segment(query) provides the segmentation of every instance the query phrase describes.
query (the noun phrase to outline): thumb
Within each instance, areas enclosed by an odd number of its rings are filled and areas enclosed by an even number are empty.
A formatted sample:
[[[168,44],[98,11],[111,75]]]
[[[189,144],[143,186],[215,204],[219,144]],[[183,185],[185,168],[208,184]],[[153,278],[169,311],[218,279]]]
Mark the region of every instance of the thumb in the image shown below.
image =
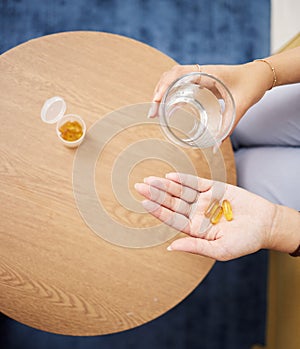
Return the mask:
[[[220,244],[219,239],[215,240],[208,240],[199,238],[189,237],[178,239],[172,242],[168,249],[170,251],[182,251],[201,255],[218,260],[223,261],[230,259],[224,254],[224,250]]]

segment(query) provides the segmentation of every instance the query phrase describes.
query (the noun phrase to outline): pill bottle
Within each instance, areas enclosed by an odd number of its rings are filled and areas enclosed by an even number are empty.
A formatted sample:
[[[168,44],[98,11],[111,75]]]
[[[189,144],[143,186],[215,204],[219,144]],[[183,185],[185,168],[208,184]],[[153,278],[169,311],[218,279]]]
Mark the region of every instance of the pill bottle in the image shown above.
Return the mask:
[[[67,147],[72,148],[78,147],[82,142],[85,136],[86,132],[86,125],[83,119],[79,115],[73,114],[69,114],[65,115],[66,109],[66,104],[63,98],[58,96],[55,96],[45,101],[41,111],[41,118],[45,123],[52,124],[56,124],[56,133],[58,138],[61,142],[63,144]],[[68,123],[75,123],[80,125],[82,131],[80,137],[74,140],[68,140],[64,139],[61,130],[60,132],[62,126]]]

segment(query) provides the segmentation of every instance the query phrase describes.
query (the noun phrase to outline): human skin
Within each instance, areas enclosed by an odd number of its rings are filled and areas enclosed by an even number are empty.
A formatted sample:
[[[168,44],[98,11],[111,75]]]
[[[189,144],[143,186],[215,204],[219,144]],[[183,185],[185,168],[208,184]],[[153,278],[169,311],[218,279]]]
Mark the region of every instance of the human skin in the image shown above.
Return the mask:
[[[139,193],[148,199],[142,203],[147,210],[158,219],[191,236],[173,242],[168,249],[201,254],[220,260],[226,260],[236,258],[264,248],[293,253],[300,244],[300,214],[296,211],[287,207],[276,205],[262,198],[243,189],[223,183],[226,189],[223,197],[232,203],[234,214],[234,219],[231,223],[224,220],[210,228],[204,235],[198,231],[204,218],[203,214],[212,198],[214,182],[184,174],[168,174],[166,179],[154,177],[145,178],[145,184],[137,183],[136,188]],[[276,86],[300,82],[300,47],[264,58],[269,64],[260,60],[239,65],[206,65],[200,66],[201,72],[213,75],[223,82],[229,89],[235,101],[236,109],[236,118],[233,129],[249,108],[259,101],[274,84],[274,75],[271,67],[274,67],[276,76]],[[176,65],[170,70],[164,73],[155,87],[152,105],[149,111],[148,117],[157,117],[159,105],[166,90],[172,82],[185,74],[199,71],[199,67],[195,65]],[[197,197],[196,206],[192,217],[181,211],[187,204],[184,197],[177,193],[172,199],[172,193],[168,192],[168,188],[174,186],[174,182],[182,186],[181,190],[187,187],[201,193]],[[167,199],[169,204],[158,202],[161,198]],[[157,188],[157,183],[163,182],[162,187]],[[153,198],[153,193],[160,199]],[[162,192],[158,196],[157,189]]]
[[[201,72],[213,75],[219,79],[228,87],[235,101],[236,107],[236,118],[234,128],[239,121],[249,108],[259,101],[264,96],[265,92],[272,87],[274,78],[273,73],[270,67],[267,63],[260,61],[256,61],[238,65],[204,65],[200,66]],[[278,54],[265,58],[275,69],[277,79],[276,86],[287,84],[300,82],[300,47]],[[163,73],[154,90],[153,103],[148,115],[148,117],[153,117],[157,116],[159,103],[160,103],[165,92],[172,82],[185,74],[198,71],[198,65],[176,65],[170,70]]]
[[[144,183],[137,183],[134,188],[147,199],[142,202],[145,209],[156,218],[178,230],[188,235],[188,237],[178,239],[172,242],[168,249],[174,251],[184,251],[199,254],[222,261],[234,259],[257,251],[264,248],[291,253],[296,250],[300,242],[300,214],[295,210],[282,206],[274,204],[262,198],[239,187],[186,174],[178,173],[168,173],[165,178],[151,176],[144,179]],[[222,200],[228,200],[231,204],[234,217],[232,221],[228,221],[223,217],[218,224],[209,226],[206,230],[201,229],[205,218],[204,213],[214,196],[214,186],[222,184],[224,188]]]

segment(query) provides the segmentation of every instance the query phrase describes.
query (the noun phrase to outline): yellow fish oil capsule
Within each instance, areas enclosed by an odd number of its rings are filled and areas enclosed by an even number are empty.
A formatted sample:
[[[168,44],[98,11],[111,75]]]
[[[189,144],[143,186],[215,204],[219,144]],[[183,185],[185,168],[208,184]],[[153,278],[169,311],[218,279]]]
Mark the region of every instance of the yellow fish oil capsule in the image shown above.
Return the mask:
[[[224,200],[222,203],[223,212],[225,217],[227,221],[231,221],[233,218],[233,214],[231,205],[229,201],[228,200]]]
[[[68,121],[60,127],[59,130],[61,132],[61,136],[64,140],[69,141],[75,141],[79,139],[83,134],[82,126],[76,121],[70,122],[72,121]]]
[[[223,208],[220,206],[219,205],[213,214],[210,219],[210,222],[213,224],[217,224],[220,220],[222,216],[223,212]]]
[[[216,211],[219,206],[219,204],[218,200],[214,200],[209,206],[206,210],[204,214],[205,216],[205,217],[209,218],[213,216],[213,215]]]

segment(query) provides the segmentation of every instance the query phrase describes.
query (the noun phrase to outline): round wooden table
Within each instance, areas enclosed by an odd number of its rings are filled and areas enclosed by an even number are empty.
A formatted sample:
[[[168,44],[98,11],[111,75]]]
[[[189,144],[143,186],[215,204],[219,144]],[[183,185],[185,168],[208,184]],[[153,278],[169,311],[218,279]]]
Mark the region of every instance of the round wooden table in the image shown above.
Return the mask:
[[[153,89],[161,74],[174,65],[174,61],[155,49],[134,40],[112,34],[91,32],[71,32],[47,36],[24,43],[0,56],[0,117],[1,123],[0,206],[0,310],[8,316],[29,326],[54,333],[73,335],[97,335],[118,332],[143,324],[165,313],[185,298],[203,279],[214,264],[213,260],[196,255],[166,251],[169,241],[147,247],[135,248],[112,243],[94,233],[75,203],[72,180],[73,164],[84,144],[91,144],[93,125],[119,109],[120,116],[124,107],[151,102]],[[134,191],[133,184],[148,175],[161,175],[173,169],[172,159],[164,159],[164,146],[160,155],[152,158],[148,151],[143,160],[143,147],[133,146],[151,139],[165,141],[155,120],[148,123],[129,126],[113,134],[105,144],[96,162],[94,175],[96,192],[104,207],[107,217],[102,229],[114,235],[119,226],[134,231],[147,227],[161,229],[161,225],[152,217],[142,212],[131,211],[112,189],[112,169],[116,167],[121,175],[123,166],[131,161],[130,149],[140,148],[140,156],[128,171],[127,180],[128,192],[136,202],[141,199]],[[55,126],[43,123],[40,118],[41,107],[46,99],[57,95],[63,97],[67,104],[67,112],[80,115],[85,121],[89,131],[78,151],[64,147],[59,141],[55,132]],[[210,177],[210,169],[201,151],[192,149],[178,149],[178,153],[184,153],[200,176]],[[235,166],[230,141],[226,140],[222,147],[228,182],[235,183]],[[146,115],[138,115],[139,121],[146,120]],[[113,125],[119,121],[113,117],[113,122],[106,125]],[[141,114],[147,111],[142,107]],[[127,162],[126,148],[129,152]],[[107,134],[104,127],[103,136]]]

